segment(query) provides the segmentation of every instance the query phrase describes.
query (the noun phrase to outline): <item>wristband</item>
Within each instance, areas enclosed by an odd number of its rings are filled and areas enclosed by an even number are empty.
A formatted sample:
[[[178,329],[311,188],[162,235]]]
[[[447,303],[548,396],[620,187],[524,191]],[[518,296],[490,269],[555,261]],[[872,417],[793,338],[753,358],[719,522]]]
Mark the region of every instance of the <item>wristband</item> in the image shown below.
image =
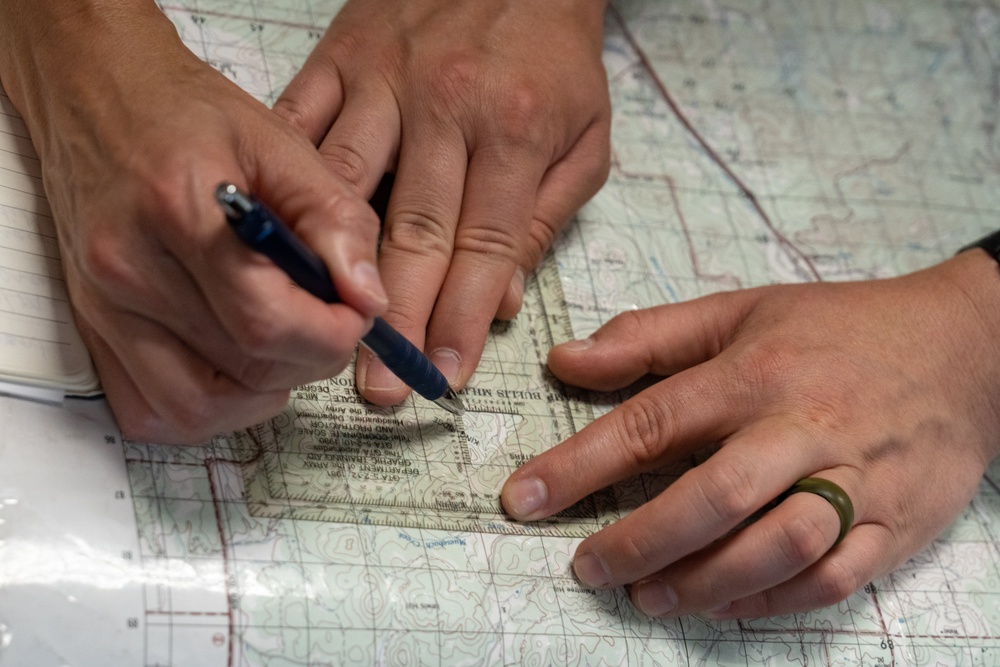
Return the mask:
[[[956,254],[964,252],[971,249],[980,248],[984,250],[996,261],[1000,264],[1000,229],[974,242],[962,247]]]

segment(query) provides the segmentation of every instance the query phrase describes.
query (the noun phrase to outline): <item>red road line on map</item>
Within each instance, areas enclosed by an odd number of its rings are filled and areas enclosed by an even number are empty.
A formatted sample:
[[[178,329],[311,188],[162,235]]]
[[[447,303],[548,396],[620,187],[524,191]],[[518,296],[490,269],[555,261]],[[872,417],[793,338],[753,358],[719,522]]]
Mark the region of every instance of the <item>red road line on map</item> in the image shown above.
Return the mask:
[[[236,638],[234,611],[231,600],[233,595],[231,565],[229,555],[229,546],[224,528],[222,512],[223,503],[216,491],[216,479],[213,465],[221,463],[232,463],[243,464],[256,461],[263,453],[260,447],[257,454],[249,460],[233,460],[216,457],[208,458],[199,463],[191,463],[177,462],[170,465],[188,467],[205,468],[209,483],[209,488],[220,542],[225,582],[225,594],[226,612],[158,612],[146,611],[146,615],[175,616],[226,616],[228,624],[228,648],[227,667],[235,667],[234,645]],[[126,457],[126,462],[139,462],[152,464],[153,460],[140,457],[132,458]],[[247,434],[258,446],[261,444],[251,428],[245,429]]]
[[[884,158],[871,158],[861,163],[854,167],[835,173],[833,181],[836,189],[842,200],[846,201],[848,199],[845,195],[841,186],[841,181],[849,176],[866,173],[872,166],[891,165],[897,165],[905,153],[910,149],[911,141],[906,141],[896,152],[894,155]]]
[[[680,203],[676,190],[676,186],[673,178],[666,174],[666,180],[676,214],[681,223],[682,227],[687,243],[690,257],[695,275],[706,280],[731,281],[737,289],[742,287],[741,283],[738,277],[733,274],[723,274],[713,277],[701,273],[699,260],[690,233],[690,229],[681,207]]]
[[[227,663],[228,667],[234,667],[235,619],[231,600],[233,592],[231,586],[232,573],[228,550],[228,542],[226,537],[220,503],[217,497],[215,485],[216,480],[213,471],[213,463],[217,462],[213,459],[209,459],[205,462],[213,508],[215,515],[220,542],[224,573],[227,616],[228,622],[228,652]]]
[[[694,138],[711,159],[739,189],[742,195],[746,198],[773,236],[794,255],[800,258],[815,281],[822,281],[822,277],[811,260],[788,239],[775,225],[754,194],[700,134],[682,111],[659,76],[647,55],[640,45],[617,8],[612,3],[608,9],[615,17],[624,35],[637,56],[641,65],[665,102],[690,135]]]
[[[715,283],[728,283],[730,287],[735,288],[743,287],[737,275],[731,274],[723,274],[713,275],[702,273],[698,254],[695,249],[689,224],[681,206],[674,179],[670,175],[643,174],[627,171],[622,168],[617,156],[612,154],[612,164],[618,172],[627,178],[656,180],[664,182],[667,186],[671,197],[672,205],[679,221],[686,243],[689,257],[692,267],[692,271],[697,278]]]
[[[875,607],[876,614],[884,636],[889,638],[888,630],[878,597],[878,589],[873,584],[871,594],[871,598]],[[895,658],[894,644],[887,644],[890,655],[890,665],[894,667],[896,663]]]

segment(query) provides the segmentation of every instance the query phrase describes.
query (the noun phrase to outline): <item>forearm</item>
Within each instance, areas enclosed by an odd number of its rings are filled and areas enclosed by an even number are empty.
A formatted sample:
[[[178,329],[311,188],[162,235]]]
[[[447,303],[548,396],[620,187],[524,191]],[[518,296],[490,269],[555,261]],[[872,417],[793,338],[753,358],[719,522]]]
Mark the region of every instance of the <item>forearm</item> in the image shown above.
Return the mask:
[[[173,50],[182,45],[171,23],[151,0],[4,0],[0,5],[0,42],[5,46],[0,52],[0,81],[15,106],[24,117],[36,143],[44,139],[48,129],[46,120],[56,106],[84,110],[106,108],[114,101],[107,96],[110,88],[141,78],[142,71],[161,56],[164,49]]]

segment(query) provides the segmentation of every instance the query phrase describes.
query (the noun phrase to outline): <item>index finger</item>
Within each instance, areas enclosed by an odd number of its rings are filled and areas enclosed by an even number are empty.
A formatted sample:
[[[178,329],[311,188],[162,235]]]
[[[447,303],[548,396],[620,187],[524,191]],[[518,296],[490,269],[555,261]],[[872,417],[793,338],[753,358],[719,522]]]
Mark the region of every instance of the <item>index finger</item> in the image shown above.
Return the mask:
[[[694,449],[735,432],[755,408],[753,388],[740,383],[728,360],[715,358],[744,317],[753,298],[741,293],[715,295],[684,303],[619,314],[587,339],[556,347],[549,353],[549,366],[561,380],[593,389],[618,389],[648,374],[677,373],[645,390],[579,432],[564,443],[524,464],[508,478],[501,496],[505,507],[515,518],[531,521],[561,510],[587,494],[670,458],[682,457]]]
[[[595,421],[562,443],[527,462],[510,475],[501,492],[501,500],[506,511],[517,520],[534,521],[559,512],[589,494],[628,477],[686,457],[705,445],[719,440],[735,432],[753,413],[753,403],[741,387],[735,386],[717,364],[707,363],[668,378],[645,390]]]

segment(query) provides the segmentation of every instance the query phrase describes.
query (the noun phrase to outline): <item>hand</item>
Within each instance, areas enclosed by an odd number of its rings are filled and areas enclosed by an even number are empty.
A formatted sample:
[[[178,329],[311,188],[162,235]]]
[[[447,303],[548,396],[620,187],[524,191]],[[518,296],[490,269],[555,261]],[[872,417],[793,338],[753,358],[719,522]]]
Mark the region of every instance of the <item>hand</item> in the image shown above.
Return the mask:
[[[574,571],[584,585],[605,588],[631,583],[631,600],[641,611],[658,617],[695,613],[721,618],[756,617],[796,612],[833,604],[899,564],[935,537],[968,503],[1000,440],[1000,276],[995,262],[976,249],[928,270],[892,280],[769,287],[715,295],[689,302],[618,315],[588,339],[553,348],[548,359],[552,371],[564,381],[596,390],[618,389],[649,373],[665,377],[556,447],[521,466],[506,483],[501,496],[508,513],[521,520],[538,520],[609,484],[688,457],[706,443],[721,442],[718,451],[626,517],[582,541],[575,554]],[[822,497],[806,493],[793,494],[745,528],[735,529],[801,478],[814,476],[834,481],[854,500],[855,522],[843,541],[831,549],[839,530],[838,515]]]
[[[334,168],[368,198],[385,172],[396,172],[380,249],[380,270],[391,301],[386,319],[418,346],[426,350],[454,387],[463,387],[479,362],[492,318],[511,318],[520,310],[525,272],[531,271],[569,217],[596,192],[606,177],[609,163],[610,108],[606,75],[601,62],[604,0],[547,0],[543,2],[511,2],[507,0],[349,0],[306,63],[275,105],[275,110],[304,131]],[[383,406],[401,401],[409,391],[383,365],[363,350],[358,359],[357,385],[367,399]]]
[[[24,115],[41,160],[44,181],[58,232],[66,278],[78,325],[92,353],[112,409],[126,437],[163,442],[202,442],[212,434],[259,421],[284,408],[291,387],[338,373],[349,363],[356,343],[387,303],[375,266],[377,218],[365,202],[329,170],[312,145],[269,110],[186,50],[169,21],[150,3],[107,2],[95,10],[54,0],[33,0],[16,16],[22,27],[12,35],[24,60],[8,55],[1,71],[11,96]],[[276,266],[239,244],[212,195],[221,181],[232,181],[266,200],[327,263],[345,304],[328,306],[294,286]],[[29,73],[36,65],[42,76]]]

